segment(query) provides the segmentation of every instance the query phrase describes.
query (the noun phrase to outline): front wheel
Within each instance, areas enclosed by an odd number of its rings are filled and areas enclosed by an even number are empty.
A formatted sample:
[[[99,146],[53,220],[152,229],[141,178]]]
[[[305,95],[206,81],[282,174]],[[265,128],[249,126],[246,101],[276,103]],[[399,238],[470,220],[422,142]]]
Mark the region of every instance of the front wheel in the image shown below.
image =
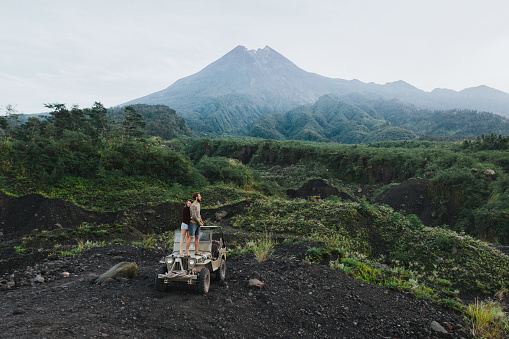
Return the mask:
[[[209,290],[210,284],[210,272],[208,268],[202,268],[199,275],[198,280],[198,288],[200,293],[203,294],[207,294]]]
[[[168,284],[164,283],[164,279],[161,279],[157,276],[160,274],[166,274],[168,270],[167,269],[166,265],[164,266],[160,266],[157,271],[155,279],[155,285],[157,290],[163,292],[167,290],[168,286]]]
[[[226,276],[226,262],[224,258],[222,258],[221,261],[220,267],[216,270],[215,275],[215,280],[218,281],[224,281]]]

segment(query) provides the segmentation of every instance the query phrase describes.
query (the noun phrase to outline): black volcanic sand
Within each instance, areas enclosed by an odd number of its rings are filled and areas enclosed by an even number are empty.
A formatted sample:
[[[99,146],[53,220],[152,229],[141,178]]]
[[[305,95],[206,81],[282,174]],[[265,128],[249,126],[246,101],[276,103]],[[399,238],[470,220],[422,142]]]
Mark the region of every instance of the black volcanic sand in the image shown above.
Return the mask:
[[[430,324],[435,320],[450,332],[444,337],[455,338],[468,337],[461,317],[453,314],[436,303],[385,288],[364,283],[320,264],[310,264],[303,261],[306,249],[320,245],[311,243],[278,244],[267,261],[258,264],[250,254],[227,259],[227,277],[224,283],[213,283],[207,296],[198,294],[195,286],[179,286],[167,292],[155,291],[154,279],[159,260],[164,253],[160,250],[139,248],[125,245],[112,245],[94,248],[74,257],[56,257],[39,260],[35,265],[21,267],[4,275],[4,282],[13,277],[21,286],[0,291],[0,332],[4,338],[72,338],[79,337],[96,338],[100,337],[123,338],[256,338],[436,338]],[[94,279],[121,260],[137,262],[139,269],[138,276],[133,279],[124,278],[100,285],[94,283]],[[246,281],[254,277],[265,283],[262,288],[249,288]],[[41,273],[46,282],[29,282],[37,273]],[[60,276],[63,271],[71,272],[68,278]]]

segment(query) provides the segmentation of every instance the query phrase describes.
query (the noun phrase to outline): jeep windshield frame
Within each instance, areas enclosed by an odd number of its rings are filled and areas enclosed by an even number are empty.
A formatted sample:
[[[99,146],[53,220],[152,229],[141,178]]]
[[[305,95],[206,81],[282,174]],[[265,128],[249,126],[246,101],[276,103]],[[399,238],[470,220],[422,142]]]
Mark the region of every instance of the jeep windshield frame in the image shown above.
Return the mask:
[[[223,247],[227,248],[227,246],[223,231],[222,226],[201,226],[201,229],[205,229],[206,230],[210,229],[214,231],[215,234],[218,230],[220,233],[220,238],[222,239]],[[201,242],[201,239],[200,240]]]

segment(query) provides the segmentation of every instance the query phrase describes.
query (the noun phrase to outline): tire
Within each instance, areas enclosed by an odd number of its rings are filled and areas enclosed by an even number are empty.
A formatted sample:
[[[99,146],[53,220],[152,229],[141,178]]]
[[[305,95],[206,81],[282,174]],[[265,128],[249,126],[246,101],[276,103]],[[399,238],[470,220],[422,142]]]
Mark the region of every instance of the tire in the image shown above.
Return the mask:
[[[224,258],[223,259],[222,257],[220,266],[215,272],[215,280],[218,281],[224,281],[226,276],[226,262]]]
[[[159,279],[158,276],[160,274],[166,274],[168,270],[167,269],[166,265],[162,266],[160,266],[157,271],[155,279],[155,286],[157,290],[163,292],[167,290],[169,285],[164,283],[164,279]]]
[[[208,293],[210,285],[210,272],[208,268],[202,268],[199,275],[198,280],[198,289],[200,294],[204,294],[204,295]]]

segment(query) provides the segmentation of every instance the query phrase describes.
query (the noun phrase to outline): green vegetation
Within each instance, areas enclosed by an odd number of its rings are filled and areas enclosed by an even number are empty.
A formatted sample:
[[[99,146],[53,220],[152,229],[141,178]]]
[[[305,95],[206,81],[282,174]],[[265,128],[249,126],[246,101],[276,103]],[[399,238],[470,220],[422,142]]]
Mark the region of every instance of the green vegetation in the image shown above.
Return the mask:
[[[237,186],[243,187],[244,186],[252,186],[254,182],[253,174],[249,169],[236,159],[230,159],[223,157],[211,157],[203,156],[196,165],[196,167],[205,178],[211,183],[231,183]]]
[[[106,210],[116,210],[142,203],[149,204],[169,200],[178,200],[189,194],[193,188],[208,185],[206,180],[183,156],[167,147],[161,146],[160,142],[140,138],[144,124],[142,117],[130,106],[124,108],[124,119],[116,123],[108,123],[106,110],[99,102],[90,109],[81,109],[74,107],[70,110],[59,104],[47,105],[53,110],[44,121],[32,117],[22,124],[4,125],[4,135],[6,140],[0,143],[0,188],[12,194],[19,195],[30,193],[40,193],[48,197],[58,197],[91,208]]]
[[[117,211],[139,204],[152,205],[170,201],[181,201],[197,189],[207,192],[209,201],[213,206],[266,196],[283,196],[287,189],[296,189],[309,179],[320,178],[343,191],[352,193],[356,185],[388,184],[412,178],[429,178],[430,184],[429,193],[438,207],[435,219],[436,225],[449,224],[452,229],[465,232],[476,237],[503,244],[509,244],[508,210],[509,164],[504,137],[491,135],[462,143],[418,141],[384,141],[363,146],[264,140],[212,139],[198,139],[169,143],[170,148],[157,141],[140,138],[142,127],[146,125],[134,107],[125,107],[121,116],[117,108],[115,112],[116,123],[110,121],[103,106],[97,102],[91,109],[68,108],[59,104],[48,105],[53,110],[44,121],[32,117],[21,125],[10,115],[5,118],[3,126],[5,141],[0,143],[0,189],[10,194],[39,193],[51,198],[61,198],[92,209]],[[322,110],[334,104],[333,97],[316,104]],[[154,112],[154,107],[142,106],[146,112]],[[380,117],[373,112],[368,116]],[[420,224],[414,220],[414,228]]]
[[[266,232],[264,236],[253,241],[248,243],[248,248],[250,248],[253,252],[257,261],[259,262],[263,262],[264,261],[268,258],[270,249],[274,247],[276,244],[272,239]]]
[[[504,313],[500,303],[492,301],[479,301],[476,299],[475,303],[468,306],[465,311],[467,323],[469,324],[472,334],[477,338],[504,338],[509,332],[509,323]]]
[[[435,111],[419,109],[414,106],[395,100],[372,99],[361,95],[352,94],[345,96],[324,95],[312,105],[299,107],[283,114],[277,113],[261,116],[252,125],[249,135],[255,137],[278,140],[299,140],[323,142],[337,142],[350,144],[369,143],[393,140],[413,140],[420,136],[437,136],[452,139],[472,138],[478,135],[491,133],[500,134],[509,134],[509,120],[495,114],[466,110]]]
[[[17,254],[22,254],[26,253],[27,250],[26,249],[24,245],[25,244],[19,246],[15,246],[14,248],[15,252]]]
[[[185,154],[197,164],[204,157],[226,157],[240,160],[253,172],[261,177],[258,181],[272,184],[265,184],[264,194],[279,195],[287,189],[296,189],[309,179],[322,178],[341,190],[348,192],[353,190],[352,186],[360,184],[365,185],[400,182],[412,178],[426,178],[430,180],[429,194],[438,207],[435,221],[437,226],[448,224],[455,229],[483,239],[509,245],[509,225],[506,217],[509,210],[509,180],[506,161],[509,155],[506,151],[480,151],[467,147],[463,143],[415,141],[383,142],[364,146],[284,141],[222,140],[200,139],[189,142],[184,149]],[[491,139],[483,138],[480,143]]]
[[[173,109],[163,105],[150,105],[138,104],[131,106],[141,117],[145,123],[143,129],[147,136],[159,138],[163,140],[168,140],[184,136],[191,137],[192,135],[191,131],[183,119],[177,115]],[[117,108],[109,108],[107,115],[109,119],[118,122],[122,121],[123,115],[123,108]]]
[[[370,205],[366,202],[339,202],[325,201],[320,203],[304,201],[269,200],[259,200],[253,202],[242,215],[235,218],[232,226],[251,231],[281,233],[295,234],[312,239],[320,239],[328,248],[307,253],[309,260],[314,261],[333,256],[349,258],[349,253],[357,253],[366,259],[363,264],[384,272],[380,267],[386,267],[387,272],[400,268],[411,270],[420,282],[428,284],[438,291],[445,287],[452,291],[481,291],[485,293],[494,293],[507,287],[509,283],[509,258],[486,244],[469,236],[441,228],[415,227],[416,220],[395,212],[390,207]],[[342,264],[348,267],[352,266],[340,260],[337,265]],[[380,278],[383,283],[387,278]]]
[[[238,93],[231,93],[215,98],[208,97],[204,98],[198,98],[192,94],[191,105],[183,104],[187,107],[179,112],[186,121],[188,125],[192,127],[194,133],[205,133],[209,135],[221,136],[226,135],[243,135],[247,134],[248,128],[257,117],[267,113],[267,107],[263,103],[255,102],[250,96]]]
[[[339,258],[343,257],[345,254],[343,249],[339,248],[322,247],[318,248],[313,247],[307,250],[305,255],[306,259],[313,263],[328,262],[334,257]]]
[[[444,229],[420,226],[416,228],[416,220],[395,212],[384,206],[374,206],[363,201],[359,203],[326,201],[321,203],[302,201],[291,203],[286,201],[254,202],[244,216],[235,218],[234,226],[241,228],[261,231],[269,224],[274,226],[269,229],[274,232],[287,232],[300,235],[305,238],[323,243],[325,247],[308,249],[305,257],[312,262],[328,262],[331,268],[340,270],[353,277],[371,284],[377,284],[396,290],[410,292],[419,297],[436,301],[453,310],[463,313],[475,337],[488,337],[497,338],[508,331],[507,321],[499,303],[464,306],[459,298],[460,292],[482,292],[488,294],[507,290],[509,283],[507,277],[509,273],[509,258],[485,243],[468,236]]]
[[[233,254],[253,253],[259,261],[265,261],[279,234],[289,241],[311,240],[323,244],[306,252],[306,259],[314,263],[321,262],[363,281],[413,293],[437,301],[453,310],[465,311],[458,296],[469,292],[491,294],[509,289],[509,258],[482,240],[509,245],[509,138],[489,133],[476,139],[459,142],[444,142],[411,140],[389,141],[388,134],[403,131],[384,122],[390,115],[387,107],[361,112],[345,104],[341,109],[344,119],[368,124],[370,133],[383,131],[374,139],[370,139],[364,128],[354,124],[342,135],[354,140],[374,141],[365,145],[344,145],[333,143],[238,139],[182,139],[165,142],[144,138],[143,133],[151,123],[143,120],[151,114],[158,119],[173,114],[165,109],[158,116],[152,107],[129,107],[116,110],[109,115],[98,102],[89,110],[55,104],[47,106],[53,110],[46,119],[30,118],[21,124],[14,113],[0,119],[0,127],[3,139],[0,143],[0,189],[10,197],[35,193],[76,203],[89,210],[118,211],[138,205],[148,206],[185,200],[194,191],[202,192],[204,209],[237,204],[243,211],[227,217],[237,232],[250,231],[253,236],[229,243]],[[110,243],[124,243],[142,247],[171,249],[173,233],[143,234],[135,228],[142,220],[136,220],[125,211],[123,224],[99,225],[84,223],[75,227],[50,231],[35,231],[11,248],[16,254],[26,255],[35,249],[62,255],[76,255],[89,248]],[[425,227],[419,218],[360,198],[331,197],[322,201],[285,200],[285,190],[298,188],[310,179],[322,179],[348,196],[355,197],[359,186],[377,185],[373,195],[377,196],[386,188],[412,178],[424,178],[429,180],[429,194],[436,206],[435,227]],[[321,140],[328,137],[311,132],[319,111],[309,120],[311,107],[294,112],[307,121],[293,123],[296,135],[308,133],[308,140]],[[477,319],[484,319],[483,311],[492,307],[484,304],[467,312],[474,332],[489,337]],[[319,103],[323,122],[329,119],[325,113],[328,106],[337,108],[332,100]],[[415,113],[409,112],[402,124]],[[472,113],[470,121],[474,124],[476,115]],[[492,319],[479,321],[493,324]]]

